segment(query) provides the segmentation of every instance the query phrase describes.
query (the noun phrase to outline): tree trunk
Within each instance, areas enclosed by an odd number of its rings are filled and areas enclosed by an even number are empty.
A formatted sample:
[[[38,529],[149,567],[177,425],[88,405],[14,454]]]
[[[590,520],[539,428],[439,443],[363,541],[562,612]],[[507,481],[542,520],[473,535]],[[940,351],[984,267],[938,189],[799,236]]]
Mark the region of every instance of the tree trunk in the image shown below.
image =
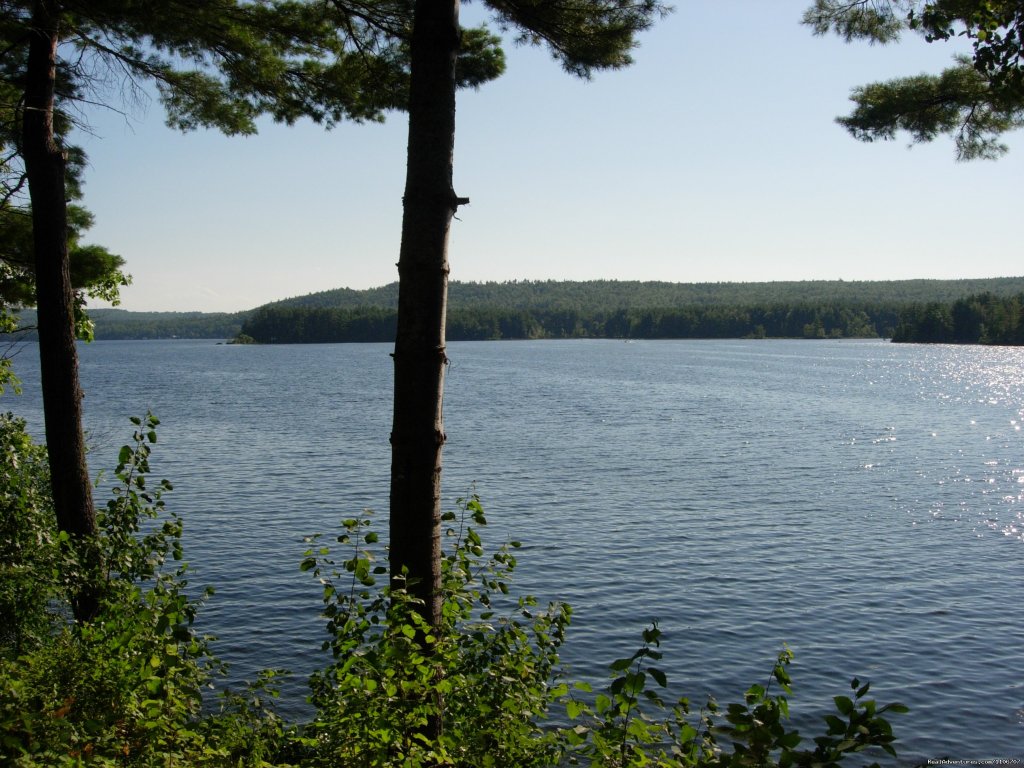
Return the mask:
[[[463,200],[456,197],[452,182],[455,121],[455,67],[459,44],[459,0],[416,0],[411,49],[408,156],[399,270],[399,301],[394,360],[394,401],[390,511],[390,567],[393,581],[406,571],[410,594],[423,601],[423,617],[433,625],[439,624],[441,606],[440,583],[440,500],[442,449],[445,439],[443,423],[443,395],[445,364],[445,327],[448,273],[447,247],[451,219]]]
[[[53,120],[57,46],[59,39],[57,16],[48,2],[35,3],[27,66],[23,127],[23,153],[31,200],[36,273],[37,314],[42,392],[52,491],[58,527],[70,534],[84,570],[73,605],[76,620],[85,621],[94,616],[98,605],[94,579],[97,525],[86,458],[75,333],[74,296],[69,274],[67,207],[65,192],[65,156],[55,141]]]

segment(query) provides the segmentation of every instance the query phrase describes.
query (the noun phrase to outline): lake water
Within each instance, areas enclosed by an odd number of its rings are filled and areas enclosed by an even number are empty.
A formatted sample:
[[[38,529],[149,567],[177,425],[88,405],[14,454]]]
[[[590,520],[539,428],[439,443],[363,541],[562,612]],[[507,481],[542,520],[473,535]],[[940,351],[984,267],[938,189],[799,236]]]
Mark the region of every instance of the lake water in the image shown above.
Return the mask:
[[[566,341],[451,343],[446,399],[445,506],[476,489],[488,511],[492,544],[512,535],[524,542],[516,583],[543,600],[566,599],[576,610],[565,658],[579,677],[600,679],[606,663],[635,649],[642,626],[657,618],[665,634],[665,664],[673,689],[698,703],[710,692],[722,702],[738,699],[747,685],[765,681],[783,642],[796,652],[794,709],[800,719],[825,713],[854,675],[871,680],[878,701],[900,700],[913,710],[895,718],[902,763],[941,758],[969,761],[1024,758],[1024,349],[773,340],[769,341]],[[319,585],[298,570],[305,534],[334,531],[340,519],[374,508],[386,527],[392,370],[388,345],[244,346],[167,342],[99,342],[80,348],[94,473],[115,463],[117,449],[131,433],[126,417],[152,409],[163,422],[153,470],[176,484],[168,502],[186,518],[186,553],[195,570],[193,584],[214,584],[218,593],[201,615],[200,628],[219,635],[218,651],[241,679],[264,667],[287,667],[298,674],[284,707],[301,707],[304,675],[320,663]],[[0,408],[17,411],[40,430],[35,349],[29,346],[16,360],[26,394],[0,397]]]

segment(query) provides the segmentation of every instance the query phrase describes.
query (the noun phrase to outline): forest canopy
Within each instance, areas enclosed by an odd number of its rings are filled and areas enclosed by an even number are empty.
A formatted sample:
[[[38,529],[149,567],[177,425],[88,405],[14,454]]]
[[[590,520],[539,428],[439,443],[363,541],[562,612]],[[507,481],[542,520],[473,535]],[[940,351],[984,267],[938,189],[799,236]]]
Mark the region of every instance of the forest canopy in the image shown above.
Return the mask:
[[[915,305],[904,311],[892,337],[894,342],[927,343],[961,343],[999,345],[1024,345],[1024,294],[1006,297],[983,293],[959,299],[951,303],[933,302]]]
[[[909,329],[924,306],[941,305],[943,316],[951,318],[955,302],[1010,300],[1024,292],[1024,277],[954,280],[856,281],[800,281],[749,283],[680,283],[598,280],[590,281],[453,282],[450,286],[448,339],[466,340],[600,337],[623,338],[739,338],[743,337],[818,338],[908,338]],[[97,339],[231,339],[243,332],[261,343],[390,342],[394,339],[397,283],[364,290],[341,288],[283,300],[238,313],[164,312],[133,312],[120,309],[90,309]],[[30,309],[21,313],[21,326],[33,326],[35,316]],[[989,320],[987,339],[1009,337],[994,332],[995,324]],[[953,340],[966,341],[961,332]]]
[[[1008,297],[1024,289],[1024,277],[983,280],[922,280],[874,282],[808,281],[758,283],[679,283],[623,281],[523,281],[450,284],[447,335],[448,340],[579,338],[891,338],[904,312],[924,302],[951,302],[978,291]],[[394,284],[364,291],[339,289],[278,302],[255,309],[242,323],[242,333],[261,343],[387,342],[394,339],[396,288]]]

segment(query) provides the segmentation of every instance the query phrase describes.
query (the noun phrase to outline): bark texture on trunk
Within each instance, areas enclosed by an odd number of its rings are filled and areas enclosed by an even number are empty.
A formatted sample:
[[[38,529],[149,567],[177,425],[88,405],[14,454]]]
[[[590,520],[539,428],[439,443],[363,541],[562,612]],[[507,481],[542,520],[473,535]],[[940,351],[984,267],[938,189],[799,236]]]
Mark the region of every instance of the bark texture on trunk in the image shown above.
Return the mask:
[[[95,565],[96,516],[93,503],[82,424],[82,399],[75,342],[74,297],[69,274],[67,207],[65,185],[66,158],[55,140],[53,123],[57,49],[59,34],[56,14],[48,2],[36,2],[27,65],[23,127],[23,153],[31,200],[36,273],[37,309],[42,395],[53,499],[59,527],[71,535],[85,570],[73,607],[77,621],[89,620],[97,609],[97,595],[89,567]]]
[[[399,303],[394,359],[394,402],[390,504],[390,567],[393,578],[407,568],[410,593],[424,601],[423,616],[434,626],[440,621],[440,501],[442,450],[445,439],[443,420],[443,393],[446,358],[445,331],[448,273],[447,247],[450,223],[461,201],[455,194],[452,181],[455,120],[455,67],[459,44],[459,0],[416,0],[411,53],[408,154],[399,272]]]

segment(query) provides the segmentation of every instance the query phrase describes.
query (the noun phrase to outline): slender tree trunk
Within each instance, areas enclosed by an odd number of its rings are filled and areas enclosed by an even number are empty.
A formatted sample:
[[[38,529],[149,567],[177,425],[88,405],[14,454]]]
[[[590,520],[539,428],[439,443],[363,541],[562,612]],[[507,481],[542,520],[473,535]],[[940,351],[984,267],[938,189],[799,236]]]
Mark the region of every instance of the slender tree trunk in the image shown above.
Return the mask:
[[[55,141],[53,124],[58,22],[51,4],[41,0],[35,4],[27,67],[23,128],[23,152],[31,199],[36,273],[38,331],[45,426],[55,512],[60,529],[70,534],[85,570],[73,607],[77,621],[92,619],[97,609],[97,595],[91,576],[96,554],[95,539],[97,529],[82,428],[82,408],[75,341],[74,296],[69,275],[67,208],[65,193],[65,156]]]
[[[392,458],[390,509],[390,567],[393,580],[406,571],[411,595],[423,600],[423,615],[433,626],[440,622],[440,500],[442,449],[445,439],[443,423],[443,393],[446,358],[445,331],[448,272],[447,248],[450,223],[459,205],[469,201],[456,197],[452,182],[455,121],[455,67],[459,44],[459,0],[416,0],[411,50],[408,157],[399,270],[399,303],[394,359],[394,417],[391,436]]]

